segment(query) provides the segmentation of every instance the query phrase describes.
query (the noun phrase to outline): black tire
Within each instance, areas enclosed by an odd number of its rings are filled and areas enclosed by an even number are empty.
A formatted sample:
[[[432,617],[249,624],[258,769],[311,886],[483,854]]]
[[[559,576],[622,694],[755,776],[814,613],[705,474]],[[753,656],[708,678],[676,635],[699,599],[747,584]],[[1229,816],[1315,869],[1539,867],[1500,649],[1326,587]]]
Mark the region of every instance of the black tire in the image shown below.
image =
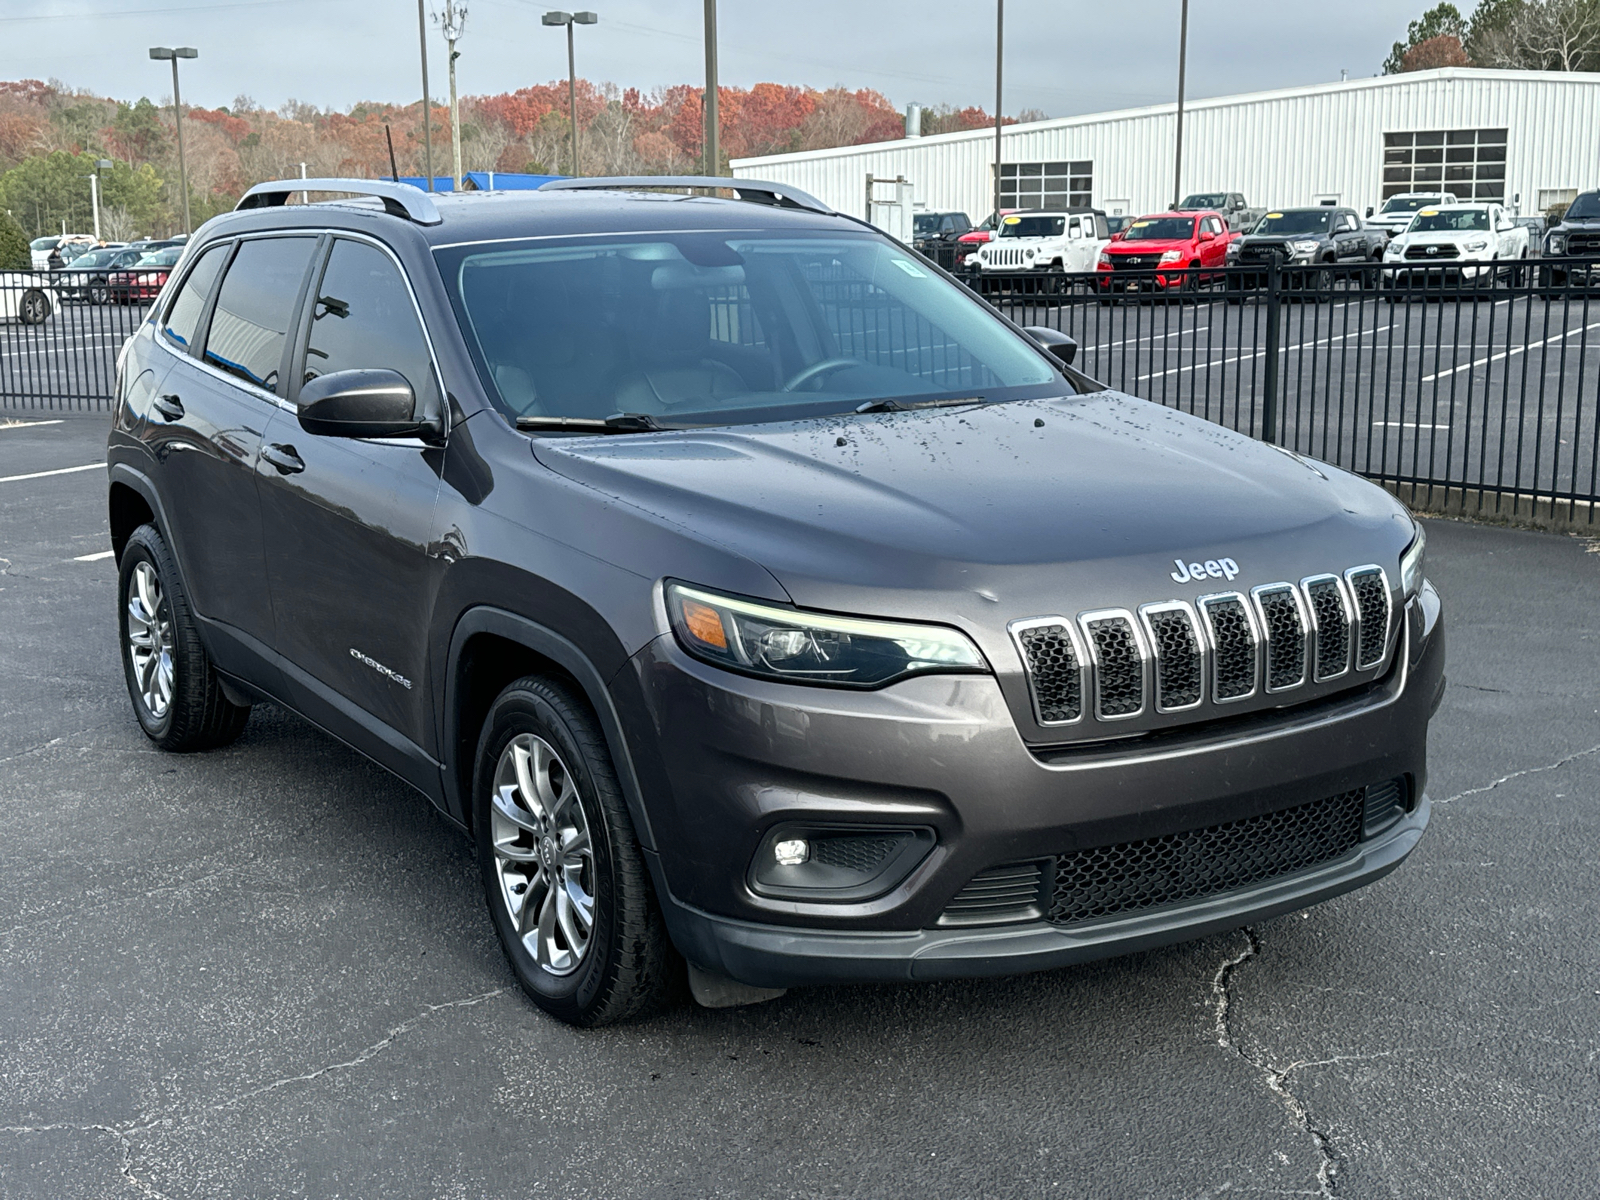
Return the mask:
[[[487,715],[478,745],[473,786],[474,831],[486,900],[499,940],[520,986],[541,1009],[566,1023],[595,1028],[647,1014],[663,1006],[670,992],[669,979],[676,963],[642,852],[600,728],[587,704],[566,684],[531,675],[515,681],[500,693]],[[529,738],[543,742],[557,754],[562,775],[577,789],[570,803],[579,806],[592,852],[585,883],[590,889],[592,922],[585,949],[565,974],[541,963],[525,942],[511,910],[512,871],[527,869],[510,862],[504,879],[495,841],[497,820],[517,841],[530,840],[529,853],[551,838],[525,835],[496,815],[492,802],[503,757]],[[523,883],[522,906],[533,903],[534,887]],[[530,817],[529,805],[517,810]]]
[[[52,311],[52,306],[47,295],[39,289],[29,289],[23,293],[19,301],[18,316],[21,323],[28,325],[41,324],[48,319]]]
[[[88,293],[88,298],[91,303],[98,305],[104,305],[108,303],[110,298],[109,288],[103,284],[89,286]]]
[[[234,704],[225,697],[198,630],[177,566],[159,530],[148,524],[138,527],[130,536],[119,564],[117,620],[124,673],[135,715],[145,734],[161,749],[173,752],[192,752],[217,748],[234,740],[245,727],[251,708]],[[164,708],[147,700],[136,662],[132,627],[137,621],[131,611],[141,565],[151,571],[160,586],[154,616],[160,631],[158,641],[164,643],[166,663],[159,652],[145,653],[140,646],[140,656],[171,681]]]

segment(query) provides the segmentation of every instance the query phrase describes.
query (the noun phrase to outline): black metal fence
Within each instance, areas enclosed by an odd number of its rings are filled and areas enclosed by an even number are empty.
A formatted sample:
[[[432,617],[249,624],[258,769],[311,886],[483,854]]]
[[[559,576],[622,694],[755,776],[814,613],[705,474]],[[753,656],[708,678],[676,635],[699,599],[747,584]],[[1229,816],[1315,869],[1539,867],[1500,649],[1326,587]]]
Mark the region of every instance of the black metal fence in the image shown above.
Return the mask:
[[[1600,261],[1536,260],[1494,266],[1362,263],[1336,267],[1103,272],[1095,277],[1042,274],[990,275],[972,285],[1018,324],[1049,327],[1070,334],[1079,344],[1077,366],[1107,385],[1208,419],[1387,484],[1420,508],[1595,526],[1600,492]]]
[[[1600,493],[1600,260],[1534,260],[1479,270],[1468,264],[1358,264],[1329,268],[1230,267],[1211,270],[1123,271],[1084,276],[1044,273],[992,274],[972,283],[983,297],[1021,325],[1049,326],[1077,339],[1079,369],[1115,388],[1188,412],[1385,483],[1420,508],[1595,526]],[[117,352],[144,315],[145,298],[117,296],[98,277],[67,272],[0,272],[0,409],[97,411],[110,408]]]

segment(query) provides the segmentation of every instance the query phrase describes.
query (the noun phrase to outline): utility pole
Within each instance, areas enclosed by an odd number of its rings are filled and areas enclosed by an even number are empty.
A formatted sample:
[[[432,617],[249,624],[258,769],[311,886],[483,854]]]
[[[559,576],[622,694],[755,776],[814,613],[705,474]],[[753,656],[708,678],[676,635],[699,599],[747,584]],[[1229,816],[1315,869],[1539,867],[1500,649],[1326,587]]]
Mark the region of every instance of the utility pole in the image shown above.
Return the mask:
[[[704,175],[713,176],[720,174],[718,79],[716,14],[716,0],[704,0],[704,25],[706,72],[706,86],[703,105],[705,126],[704,133]]]
[[[164,47],[154,47],[149,50],[151,60],[171,60],[172,68],[174,111],[180,171],[180,186],[182,193],[182,207],[184,230],[186,235],[192,232],[192,228],[184,149],[181,98],[179,88],[178,59],[196,59],[199,51],[191,47],[168,48]]]
[[[998,236],[1001,204],[1001,177],[1003,150],[1002,143],[1003,63],[1004,0],[997,0],[996,75],[995,146],[994,169],[994,209],[996,226],[994,236]]]
[[[1175,209],[1182,199],[1181,175],[1182,163],[1187,26],[1188,0],[1182,0],[1180,31],[1180,47],[1176,117],[1176,133],[1173,206]]]
[[[431,101],[428,77],[428,67],[425,0],[418,0],[419,25],[421,60],[424,145],[424,162],[426,177],[426,190],[430,192],[434,191],[434,172],[431,142]]]
[[[462,188],[462,175],[460,124],[456,77],[456,61],[459,55],[455,48],[457,41],[464,31],[467,9],[453,0],[445,0],[443,17],[437,18],[447,43],[448,53],[449,97],[452,135],[453,189],[458,193]]]
[[[557,10],[544,13],[540,21],[547,26],[565,26],[569,61],[569,109],[571,144],[571,167],[573,177],[582,175],[575,90],[575,78],[574,24],[594,25],[598,20],[597,14],[591,11],[569,13]]]

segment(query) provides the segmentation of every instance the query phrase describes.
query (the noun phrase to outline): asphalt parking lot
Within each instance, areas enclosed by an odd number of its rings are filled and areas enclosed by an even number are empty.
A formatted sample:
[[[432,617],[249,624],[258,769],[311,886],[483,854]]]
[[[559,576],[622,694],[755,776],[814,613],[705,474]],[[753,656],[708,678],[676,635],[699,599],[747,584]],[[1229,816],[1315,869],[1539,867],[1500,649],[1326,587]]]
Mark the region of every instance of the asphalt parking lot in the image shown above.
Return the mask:
[[[1590,1197],[1600,1190],[1600,938],[1595,919],[1600,867],[1600,541],[1430,520],[1430,571],[1448,606],[1451,684],[1431,737],[1433,825],[1409,863],[1371,889],[1244,931],[1074,969],[1000,981],[799,991],[762,1006],[717,1012],[685,1007],[650,1022],[584,1033],[547,1020],[515,990],[490,929],[468,844],[409,789],[292,716],[259,707],[237,745],[186,758],[154,752],[131,717],[119,669],[101,472],[104,424],[99,416],[0,429],[0,821],[0,1197],[1015,1197]]]

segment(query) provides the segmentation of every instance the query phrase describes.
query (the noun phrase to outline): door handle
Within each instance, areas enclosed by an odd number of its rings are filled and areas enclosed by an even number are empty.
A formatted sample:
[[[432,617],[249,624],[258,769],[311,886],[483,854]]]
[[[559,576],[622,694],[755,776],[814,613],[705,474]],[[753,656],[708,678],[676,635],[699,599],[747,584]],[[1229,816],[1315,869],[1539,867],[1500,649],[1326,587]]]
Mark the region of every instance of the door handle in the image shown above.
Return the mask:
[[[158,395],[152,401],[152,407],[166,419],[172,421],[180,420],[185,414],[185,410],[178,395],[174,394]]]
[[[261,457],[271,464],[280,474],[285,475],[301,472],[305,469],[305,464],[291,445],[269,444],[261,450]]]

